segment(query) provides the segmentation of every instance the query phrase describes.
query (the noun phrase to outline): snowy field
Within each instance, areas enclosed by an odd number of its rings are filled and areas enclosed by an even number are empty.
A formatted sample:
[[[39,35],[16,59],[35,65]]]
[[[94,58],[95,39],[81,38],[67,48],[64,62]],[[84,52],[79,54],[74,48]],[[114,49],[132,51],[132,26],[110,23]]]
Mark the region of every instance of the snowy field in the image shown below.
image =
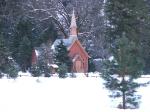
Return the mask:
[[[91,77],[82,77],[72,78],[60,79],[56,77],[47,78],[41,77],[38,82],[36,78],[31,77],[23,76],[25,77],[20,77],[15,80],[11,79],[0,79],[0,112],[150,112],[149,99],[150,101],[150,86],[146,87],[143,87],[138,90],[142,97],[141,101],[140,108],[136,110],[124,110],[116,109],[114,105],[115,105],[117,101],[113,100],[108,97],[108,91],[104,88],[103,83],[102,85],[103,81],[101,78]],[[142,82],[150,80],[150,78],[143,78],[138,81]]]

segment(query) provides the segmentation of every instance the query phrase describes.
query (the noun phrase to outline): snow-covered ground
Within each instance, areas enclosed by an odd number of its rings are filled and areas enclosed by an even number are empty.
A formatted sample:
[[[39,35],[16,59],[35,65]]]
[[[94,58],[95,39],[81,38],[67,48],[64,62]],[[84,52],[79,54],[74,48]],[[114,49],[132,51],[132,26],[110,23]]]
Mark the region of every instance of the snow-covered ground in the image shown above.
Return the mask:
[[[57,77],[46,78],[42,77],[37,81],[37,78],[30,77],[26,76],[23,76],[16,79],[17,80],[9,79],[0,79],[0,112],[150,112],[149,99],[150,101],[150,86],[146,87],[139,88],[139,92],[142,96],[140,107],[139,109],[135,110],[123,110],[117,109],[113,106],[117,100],[113,100],[108,97],[108,90],[105,89],[103,85],[103,81],[101,78],[97,77],[82,77],[72,78],[60,79]],[[143,78],[138,81],[143,82],[150,80],[150,78]]]

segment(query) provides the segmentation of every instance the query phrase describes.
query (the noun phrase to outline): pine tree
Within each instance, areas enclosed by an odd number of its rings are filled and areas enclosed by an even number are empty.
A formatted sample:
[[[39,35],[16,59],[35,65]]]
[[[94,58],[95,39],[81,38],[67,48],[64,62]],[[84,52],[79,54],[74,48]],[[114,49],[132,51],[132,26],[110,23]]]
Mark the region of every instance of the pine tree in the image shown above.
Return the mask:
[[[150,41],[150,37],[149,39],[150,35],[149,33],[148,36],[147,34],[144,38],[143,36],[142,45],[142,50],[143,58],[145,62],[144,70],[144,74],[149,74],[150,72],[150,68],[149,70],[150,66],[150,49],[149,51],[150,47],[150,43],[149,45]],[[150,26],[150,25],[149,24],[149,26]]]
[[[31,21],[30,21],[27,19],[24,18],[20,20],[16,27],[16,29],[14,37],[12,38],[11,45],[10,50],[11,48],[12,54],[12,55],[15,60],[19,65],[23,71],[26,71],[31,65],[31,60],[33,45],[34,40],[32,39],[34,38],[32,30],[32,25]]]
[[[39,66],[42,72],[45,76],[46,77],[50,77],[50,69],[49,64],[52,63],[52,50],[50,48],[50,44],[42,44],[38,50],[39,53],[37,54],[39,54],[38,57],[37,63]]]
[[[8,51],[8,49],[5,45],[4,39],[1,33],[0,38],[0,61],[1,59],[0,64],[0,76],[2,76],[2,74],[5,70],[5,65],[9,64],[8,63],[8,58],[10,54]]]
[[[144,74],[149,74],[150,72],[150,68],[149,70],[150,66],[150,59],[149,61],[150,55],[150,49],[149,51],[150,47],[150,43],[149,45],[150,41],[150,37],[149,39],[150,35],[150,31],[149,33],[150,28],[150,16],[148,16],[149,18],[147,21],[147,23],[145,24],[146,28],[141,28],[142,32],[143,32],[142,37],[142,43],[141,41],[142,45],[142,52],[145,63],[144,72]],[[149,9],[148,13],[150,13],[150,1],[148,0],[146,0],[146,2],[148,5],[148,9]],[[143,22],[145,23],[145,21]]]
[[[105,85],[108,88],[113,92],[113,97],[122,97],[122,103],[121,108],[125,109],[128,108],[137,108],[138,106],[138,101],[137,101],[140,97],[135,95],[136,89],[140,85],[136,83],[135,84],[134,79],[140,77],[143,67],[144,63],[142,58],[141,49],[141,41],[142,35],[141,37],[142,32],[141,28],[145,28],[145,23],[147,19],[147,8],[145,2],[142,0],[128,0],[130,1],[122,0],[107,0],[105,9],[105,13],[107,18],[106,34],[105,34],[107,39],[110,44],[110,51],[114,58],[114,60],[110,61],[108,60],[105,64],[105,68],[103,72],[102,76],[106,81]]]
[[[34,47],[38,47],[43,43],[49,42],[47,41],[53,42],[57,36],[57,34],[54,26],[52,21],[47,21],[51,23],[49,23],[49,27],[44,30],[44,32],[42,28],[35,24],[36,21],[33,20],[23,16],[19,21],[15,28],[13,33],[14,35],[11,39],[10,45],[11,44],[10,48],[12,52],[12,55],[13,57],[22,69],[24,71],[28,70],[31,66],[31,63],[32,51]]]
[[[122,37],[122,33],[125,32],[126,36],[126,38],[135,42],[138,44],[141,44],[139,43],[142,37],[141,37],[142,35],[141,34],[145,31],[147,27],[146,26],[147,22],[149,21],[148,10],[147,6],[144,0],[132,0],[128,1],[112,0],[107,0],[106,4],[105,11],[107,22],[106,21],[107,25],[106,27],[107,31],[107,35],[106,35],[108,40],[112,43],[116,38],[120,38]]]
[[[105,82],[106,87],[110,89],[111,90],[113,94],[110,96],[115,97],[122,97],[122,103],[123,101],[121,108],[125,109],[128,108],[137,108],[138,106],[138,98],[140,98],[139,96],[135,95],[136,92],[135,89],[140,86],[139,85],[138,83],[134,82],[134,79],[140,77],[141,73],[142,72],[140,72],[143,66],[143,61],[138,57],[136,52],[137,48],[134,43],[130,42],[126,37],[124,37],[120,39],[115,40],[117,41],[116,45],[118,47],[114,49],[113,52],[114,56],[114,60],[107,60],[105,63],[105,67],[103,71],[102,77],[106,80],[106,84]]]
[[[42,75],[42,72],[39,66],[39,64],[34,64],[33,66],[32,64],[30,71],[33,77],[38,77]]]
[[[18,77],[18,73],[20,69],[20,68],[16,62],[11,58],[9,56],[9,65],[6,66],[6,72],[8,75],[7,74],[8,78],[11,78],[16,79]]]
[[[67,55],[69,55],[69,51],[68,51],[66,46],[64,44],[62,40],[59,45],[55,48],[55,54],[54,55],[55,63],[60,66],[64,64],[67,66],[67,71],[70,72],[71,72],[72,62],[69,56]]]
[[[16,78],[18,75],[19,68],[17,64],[15,62],[11,57],[11,54],[8,48],[8,46],[7,48],[4,40],[3,35],[0,35],[0,61],[1,59],[0,64],[0,77],[2,77],[4,72],[6,74],[11,78]]]
[[[46,28],[43,32],[43,28],[42,30],[40,34],[39,33],[39,38],[37,40],[35,44],[37,45],[35,46],[39,46],[44,43],[53,43],[57,37],[57,33],[56,29],[52,20],[49,20],[51,21],[47,21],[49,22],[48,27],[49,28]]]
[[[88,72],[95,72],[96,70],[95,63],[94,65],[94,61],[91,57],[88,61]]]
[[[61,64],[59,67],[58,71],[59,75],[59,78],[66,78],[67,77],[66,73],[68,72],[68,68],[66,64]]]

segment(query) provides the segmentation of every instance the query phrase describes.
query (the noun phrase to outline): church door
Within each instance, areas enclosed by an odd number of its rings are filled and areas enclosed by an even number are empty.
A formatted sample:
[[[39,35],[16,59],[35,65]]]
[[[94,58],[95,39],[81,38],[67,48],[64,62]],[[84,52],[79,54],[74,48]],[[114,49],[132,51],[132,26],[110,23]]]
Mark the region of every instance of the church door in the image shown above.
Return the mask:
[[[77,74],[78,73],[83,73],[84,71],[82,62],[78,60],[78,61],[75,62],[75,66]]]

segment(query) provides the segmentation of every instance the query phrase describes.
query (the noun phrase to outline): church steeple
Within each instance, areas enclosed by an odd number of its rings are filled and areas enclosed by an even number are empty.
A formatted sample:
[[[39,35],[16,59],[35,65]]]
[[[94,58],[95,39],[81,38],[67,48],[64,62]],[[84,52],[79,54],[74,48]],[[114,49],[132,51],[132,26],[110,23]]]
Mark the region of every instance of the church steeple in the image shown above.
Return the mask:
[[[77,38],[77,27],[75,13],[73,8],[72,18],[71,19],[70,32],[70,36],[76,36]]]

